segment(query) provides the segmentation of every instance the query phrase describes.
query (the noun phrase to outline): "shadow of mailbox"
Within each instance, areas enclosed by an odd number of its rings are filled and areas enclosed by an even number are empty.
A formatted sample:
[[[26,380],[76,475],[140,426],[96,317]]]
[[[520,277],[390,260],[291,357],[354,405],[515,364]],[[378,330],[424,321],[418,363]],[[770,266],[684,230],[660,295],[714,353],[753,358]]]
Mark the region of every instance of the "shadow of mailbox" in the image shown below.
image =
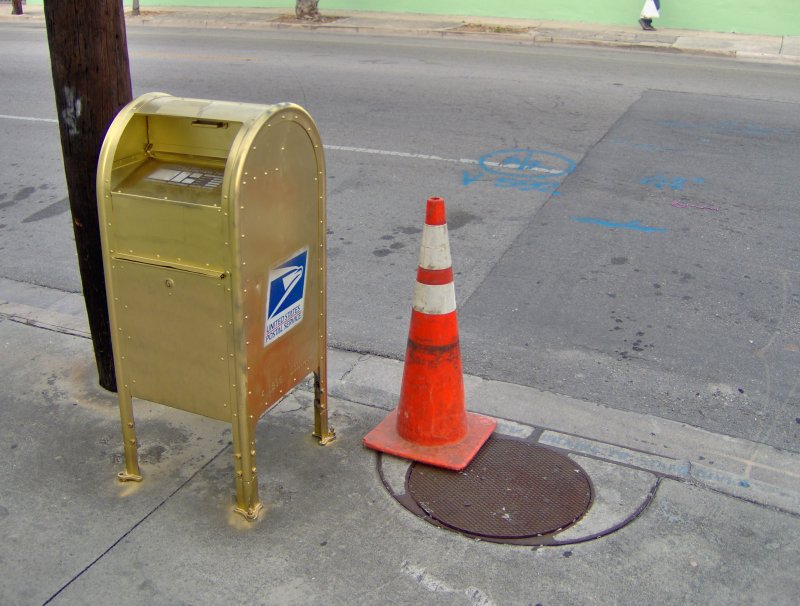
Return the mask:
[[[131,398],[135,397],[232,423],[237,512],[254,520],[261,509],[255,460],[255,426],[259,417],[312,372],[315,386],[314,434],[324,445],[335,437],[328,423],[326,381],[325,165],[322,146],[315,124],[306,111],[293,104],[260,105],[180,98],[155,92],[135,99],[120,112],[110,127],[100,154],[97,182],[100,225],[126,466],[118,479],[141,481]]]

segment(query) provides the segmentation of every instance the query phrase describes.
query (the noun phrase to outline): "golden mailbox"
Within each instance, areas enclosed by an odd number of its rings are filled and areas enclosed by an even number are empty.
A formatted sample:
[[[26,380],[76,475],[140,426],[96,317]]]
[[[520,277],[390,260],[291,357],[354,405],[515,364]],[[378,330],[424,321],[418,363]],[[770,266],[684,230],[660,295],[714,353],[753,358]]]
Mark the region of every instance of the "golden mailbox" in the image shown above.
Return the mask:
[[[122,480],[141,480],[131,398],[139,398],[232,423],[237,512],[253,520],[260,510],[255,459],[255,425],[262,414],[313,372],[315,385],[314,434],[324,444],[335,437],[328,425],[326,383],[326,340],[325,171],[323,150],[315,124],[306,111],[294,104],[261,105],[179,98],[160,93],[142,95],[124,108],[111,124],[100,154],[97,179],[98,208],[125,454],[125,470],[117,475]]]

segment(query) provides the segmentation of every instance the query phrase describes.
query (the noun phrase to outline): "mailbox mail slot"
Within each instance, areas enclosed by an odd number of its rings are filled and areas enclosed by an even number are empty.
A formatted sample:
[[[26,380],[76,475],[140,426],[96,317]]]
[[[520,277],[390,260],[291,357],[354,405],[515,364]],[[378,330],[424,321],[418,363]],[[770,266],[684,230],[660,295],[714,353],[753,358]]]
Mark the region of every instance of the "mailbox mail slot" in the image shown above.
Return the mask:
[[[255,426],[259,417],[312,372],[315,384],[314,434],[324,444],[335,437],[328,425],[326,381],[325,165],[323,151],[316,125],[304,109],[292,104],[262,105],[178,98],[160,93],[145,94],[124,107],[109,128],[100,156],[97,181],[101,236],[125,455],[125,471],[118,473],[120,480],[141,480],[131,398],[139,398],[232,423],[237,507],[247,519],[257,518],[260,508],[255,460]]]

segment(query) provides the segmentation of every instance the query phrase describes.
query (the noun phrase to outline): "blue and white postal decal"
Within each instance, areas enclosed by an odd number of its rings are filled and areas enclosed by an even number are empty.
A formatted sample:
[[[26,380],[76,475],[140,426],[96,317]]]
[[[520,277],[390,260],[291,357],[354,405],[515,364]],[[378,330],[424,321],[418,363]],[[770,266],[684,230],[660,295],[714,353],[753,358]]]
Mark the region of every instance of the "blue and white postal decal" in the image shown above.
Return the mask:
[[[281,337],[302,321],[303,317],[307,270],[308,248],[305,248],[280,265],[269,272],[266,302],[266,312],[264,346]]]

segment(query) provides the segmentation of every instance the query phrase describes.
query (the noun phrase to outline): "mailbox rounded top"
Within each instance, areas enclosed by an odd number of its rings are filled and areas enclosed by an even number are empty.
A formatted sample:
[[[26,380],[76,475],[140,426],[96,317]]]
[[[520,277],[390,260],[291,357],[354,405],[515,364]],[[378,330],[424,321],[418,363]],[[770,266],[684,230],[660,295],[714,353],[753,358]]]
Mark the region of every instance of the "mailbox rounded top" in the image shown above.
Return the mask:
[[[213,121],[229,121],[245,123],[255,120],[266,114],[270,114],[283,107],[291,106],[290,102],[271,105],[176,97],[165,93],[148,93],[131,102],[133,113],[190,118]]]
[[[129,168],[150,158],[158,160],[171,161],[183,157],[206,163],[221,163],[229,168],[239,163],[249,152],[249,143],[257,139],[261,130],[284,118],[289,118],[302,126],[318,155],[317,162],[324,166],[321,141],[313,120],[303,108],[292,103],[260,104],[175,97],[165,93],[154,92],[145,94],[132,101],[120,111],[108,129],[101,152],[98,170],[98,184],[111,189],[130,174]]]

